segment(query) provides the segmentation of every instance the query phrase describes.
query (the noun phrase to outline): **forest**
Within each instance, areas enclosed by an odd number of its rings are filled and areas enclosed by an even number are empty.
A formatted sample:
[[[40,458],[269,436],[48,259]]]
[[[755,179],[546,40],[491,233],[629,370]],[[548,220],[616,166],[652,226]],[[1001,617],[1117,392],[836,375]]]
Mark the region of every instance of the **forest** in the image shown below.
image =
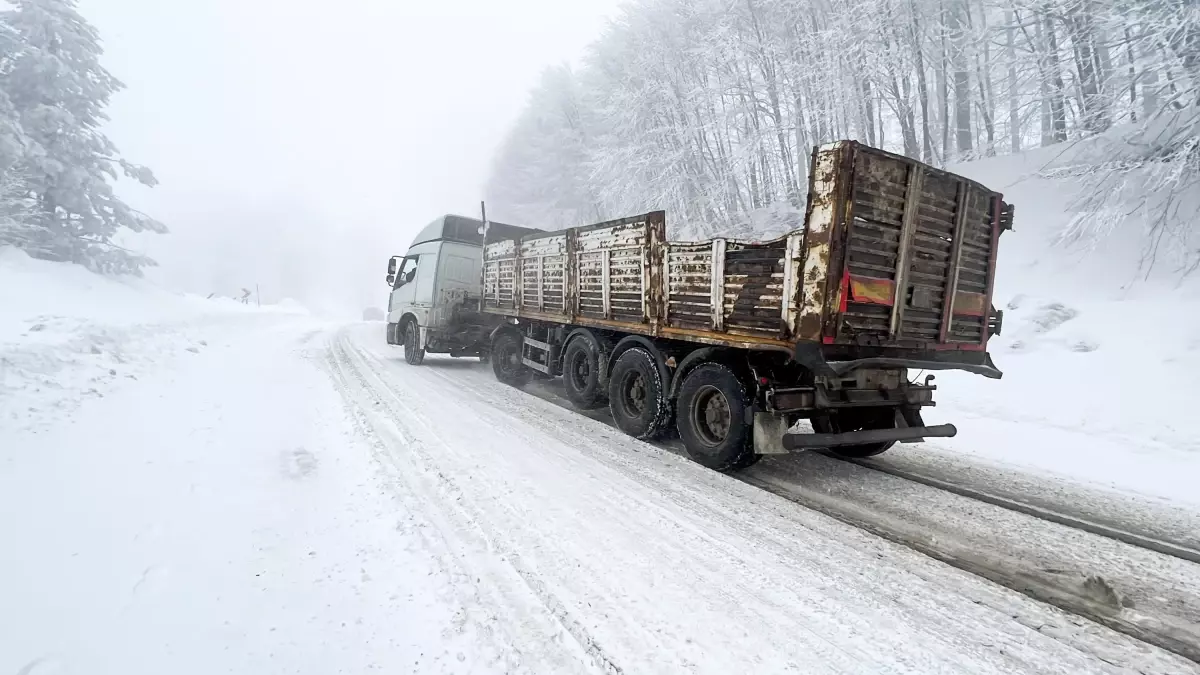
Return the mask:
[[[1080,188],[1079,216],[1064,238],[1099,237],[1137,212],[1152,245],[1188,246],[1188,207],[1194,205],[1200,166],[1196,107],[1200,94],[1200,4],[1194,0],[637,0],[625,7],[577,68],[562,66],[547,70],[496,158],[487,192],[491,212],[512,222],[555,228],[664,208],[675,237],[768,236],[793,227],[803,208],[812,147],[833,140],[850,138],[942,166],[1063,143],[1062,160],[1043,168],[1046,176],[1071,177]]]

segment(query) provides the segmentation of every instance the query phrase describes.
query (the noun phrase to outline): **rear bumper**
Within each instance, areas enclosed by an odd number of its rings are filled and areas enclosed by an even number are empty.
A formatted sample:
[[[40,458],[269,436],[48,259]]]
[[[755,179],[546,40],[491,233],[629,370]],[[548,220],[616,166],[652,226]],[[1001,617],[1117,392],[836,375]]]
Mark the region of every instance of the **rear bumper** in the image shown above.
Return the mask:
[[[958,431],[951,423],[942,425],[855,431],[842,433],[786,433],[783,437],[783,447],[790,451],[818,448],[832,448],[842,446],[917,440],[930,437],[954,437]]]
[[[856,370],[867,368],[906,368],[914,370],[960,370],[999,380],[1003,374],[994,364],[989,354],[984,351],[929,351],[835,345],[825,346],[810,342],[798,342],[794,348],[793,359],[817,375],[840,377]]]

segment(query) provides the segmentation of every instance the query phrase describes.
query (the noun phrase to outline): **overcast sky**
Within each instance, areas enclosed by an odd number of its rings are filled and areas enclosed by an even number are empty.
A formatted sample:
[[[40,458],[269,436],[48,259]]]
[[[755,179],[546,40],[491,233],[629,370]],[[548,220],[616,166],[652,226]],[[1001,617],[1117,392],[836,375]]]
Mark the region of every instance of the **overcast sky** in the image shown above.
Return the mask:
[[[317,309],[358,312],[368,303],[385,304],[386,257],[403,252],[419,227],[446,211],[475,215],[493,156],[545,66],[577,61],[617,10],[619,0],[340,0],[331,3],[314,0],[80,0],[80,11],[100,29],[106,47],[105,66],[129,86],[111,104],[109,134],[129,160],[150,165],[162,183],[152,190],[122,185],[129,202],[165,222],[174,233],[137,244],[162,263],[150,277],[188,291],[231,293],[242,286],[260,282],[264,298],[295,297]]]

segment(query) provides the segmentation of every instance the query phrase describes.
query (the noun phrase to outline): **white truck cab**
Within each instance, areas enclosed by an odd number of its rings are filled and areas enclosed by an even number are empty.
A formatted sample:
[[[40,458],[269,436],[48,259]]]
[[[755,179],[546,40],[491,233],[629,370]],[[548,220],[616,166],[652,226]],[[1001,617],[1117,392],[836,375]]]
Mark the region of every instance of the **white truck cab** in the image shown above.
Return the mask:
[[[393,257],[389,262],[387,281],[390,287],[387,321],[387,343],[405,346],[405,360],[412,364],[419,364],[426,353],[445,353],[455,356],[485,356],[487,349],[487,337],[497,320],[480,312],[483,221],[455,215],[446,215],[435,220],[417,234],[406,255]],[[533,231],[490,222],[489,227],[500,228],[519,234]]]

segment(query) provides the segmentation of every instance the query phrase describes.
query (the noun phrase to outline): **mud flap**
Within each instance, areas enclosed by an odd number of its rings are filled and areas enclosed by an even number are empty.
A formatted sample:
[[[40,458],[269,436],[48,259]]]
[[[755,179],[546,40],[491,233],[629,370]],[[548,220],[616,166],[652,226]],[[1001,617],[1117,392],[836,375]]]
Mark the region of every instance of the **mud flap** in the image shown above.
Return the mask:
[[[783,446],[783,436],[789,429],[785,416],[755,410],[753,418],[753,448],[756,454],[764,455],[779,454],[786,454],[790,452]]]

